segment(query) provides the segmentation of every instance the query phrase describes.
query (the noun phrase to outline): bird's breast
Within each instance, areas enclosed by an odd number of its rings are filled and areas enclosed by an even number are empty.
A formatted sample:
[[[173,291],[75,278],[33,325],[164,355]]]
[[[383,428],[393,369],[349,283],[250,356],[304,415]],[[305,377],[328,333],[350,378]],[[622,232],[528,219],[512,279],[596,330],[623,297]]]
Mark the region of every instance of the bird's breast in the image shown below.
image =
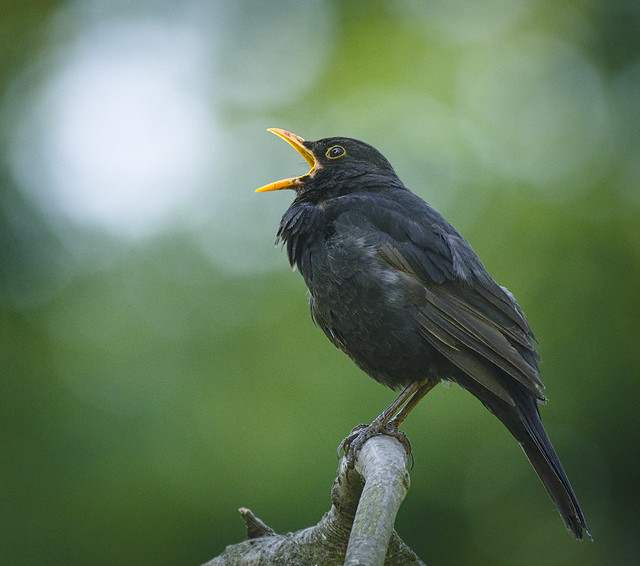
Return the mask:
[[[401,273],[384,263],[379,256],[377,244],[360,235],[338,234],[325,242],[320,250],[318,245],[310,256],[308,266],[299,266],[310,293],[309,299],[312,317],[334,344],[350,356],[359,366],[376,380],[395,388],[423,378],[433,360],[433,352],[421,337],[415,314],[415,305]]]

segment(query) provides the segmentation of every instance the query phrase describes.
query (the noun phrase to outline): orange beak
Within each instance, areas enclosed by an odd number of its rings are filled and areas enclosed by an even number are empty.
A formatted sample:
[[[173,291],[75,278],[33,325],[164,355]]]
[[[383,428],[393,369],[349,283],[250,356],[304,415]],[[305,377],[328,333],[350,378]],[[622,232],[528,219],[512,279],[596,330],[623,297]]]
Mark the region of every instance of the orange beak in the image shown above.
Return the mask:
[[[300,137],[292,133],[282,129],[276,128],[269,128],[268,131],[274,133],[286,141],[298,151],[302,155],[312,169],[308,173],[299,177],[287,178],[258,188],[255,192],[263,192],[287,189],[291,189],[295,190],[304,184],[306,178],[320,168],[320,165],[314,154],[304,145],[304,140]]]

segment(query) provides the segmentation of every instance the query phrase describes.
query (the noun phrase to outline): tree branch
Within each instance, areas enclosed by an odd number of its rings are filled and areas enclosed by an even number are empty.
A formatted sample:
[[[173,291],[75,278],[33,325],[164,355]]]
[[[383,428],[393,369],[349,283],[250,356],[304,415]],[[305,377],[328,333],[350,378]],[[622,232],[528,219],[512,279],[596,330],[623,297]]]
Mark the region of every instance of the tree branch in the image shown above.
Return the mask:
[[[365,481],[352,527],[345,558],[345,566],[365,565],[370,566],[383,566],[389,542],[392,535],[396,515],[402,502],[408,491],[410,483],[405,449],[394,438],[381,436],[377,442],[368,442],[363,446],[355,467],[357,471]]]
[[[424,566],[423,562],[406,546],[393,529],[396,514],[409,488],[409,477],[406,452],[397,439],[387,436],[376,436],[367,441],[359,451],[354,470],[347,470],[346,459],[342,458],[332,490],[332,507],[316,525],[297,532],[281,535],[277,534],[247,509],[241,507],[240,512],[246,525],[249,540],[230,546],[220,555],[202,566],[261,566],[283,564],[294,566],[312,564],[356,566],[396,566],[412,564]]]

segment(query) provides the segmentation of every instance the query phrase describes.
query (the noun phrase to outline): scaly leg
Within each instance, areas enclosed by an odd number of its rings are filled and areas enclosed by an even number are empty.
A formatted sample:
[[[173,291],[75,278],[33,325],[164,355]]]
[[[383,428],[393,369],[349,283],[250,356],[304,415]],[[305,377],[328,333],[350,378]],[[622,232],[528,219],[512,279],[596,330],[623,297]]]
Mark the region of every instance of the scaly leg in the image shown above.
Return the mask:
[[[409,414],[426,394],[437,385],[438,382],[427,379],[419,384],[419,387],[415,393],[402,409],[389,421],[388,426],[397,430]]]
[[[344,450],[349,469],[354,467],[356,455],[366,441],[376,435],[383,434],[395,437],[402,443],[413,462],[410,444],[405,434],[397,429],[415,406],[438,382],[427,379],[420,382],[415,382],[406,387],[394,402],[369,425],[357,425],[341,443],[338,448],[338,455],[340,450]]]

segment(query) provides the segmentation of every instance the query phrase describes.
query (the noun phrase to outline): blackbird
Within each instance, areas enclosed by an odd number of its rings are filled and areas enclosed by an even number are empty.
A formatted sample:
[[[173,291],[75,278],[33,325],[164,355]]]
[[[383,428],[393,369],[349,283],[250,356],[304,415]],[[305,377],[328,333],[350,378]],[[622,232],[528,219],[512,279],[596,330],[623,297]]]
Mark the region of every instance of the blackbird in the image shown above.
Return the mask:
[[[282,180],[259,188],[256,192],[293,189],[297,194],[280,222],[276,244],[285,244],[291,266],[299,270],[309,290],[311,316],[333,344],[348,355],[362,370],[379,382],[394,389],[405,388],[396,401],[368,426],[357,427],[343,443],[353,461],[355,451],[370,437],[380,433],[399,435],[398,426],[426,393],[442,380],[455,382],[478,398],[506,427],[519,442],[570,531],[579,539],[589,532],[582,510],[541,421],[538,405],[545,402],[534,335],[512,293],[496,283],[466,240],[432,207],[405,187],[386,158],[369,144],[340,136],[309,142],[283,129],[269,129],[289,143],[305,158],[311,168],[308,174]]]

